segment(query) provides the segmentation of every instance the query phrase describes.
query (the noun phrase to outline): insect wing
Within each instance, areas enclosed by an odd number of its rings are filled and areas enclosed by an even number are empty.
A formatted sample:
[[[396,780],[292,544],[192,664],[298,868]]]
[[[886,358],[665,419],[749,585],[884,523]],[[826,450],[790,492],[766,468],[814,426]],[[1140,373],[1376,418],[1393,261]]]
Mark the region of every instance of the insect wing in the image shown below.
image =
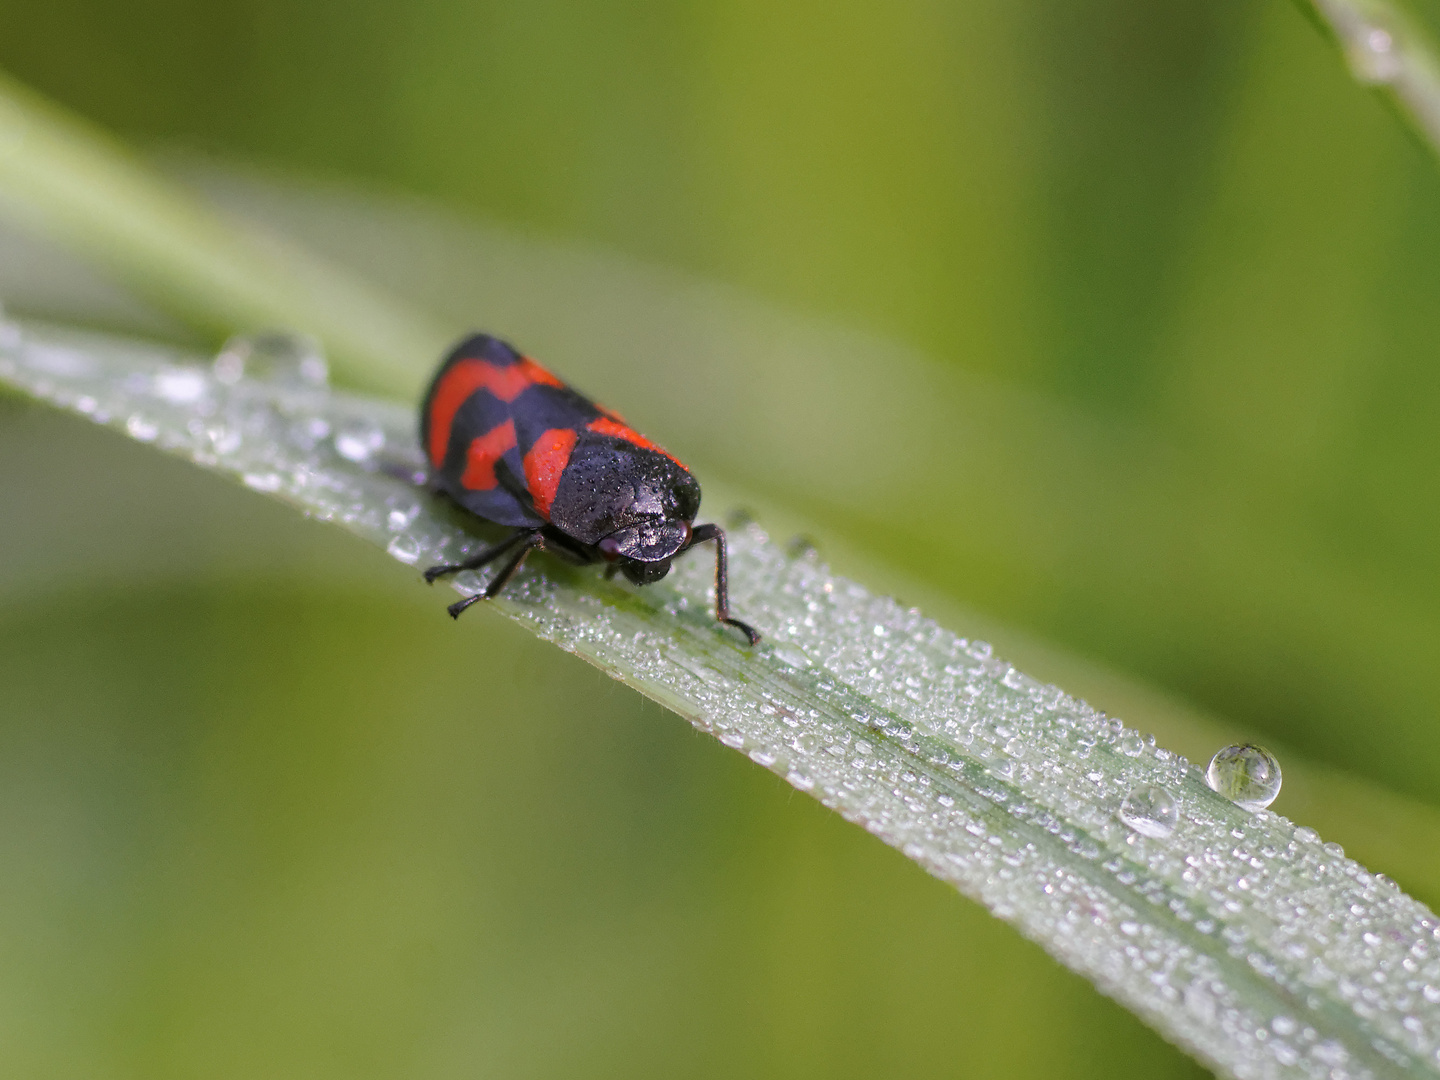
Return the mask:
[[[526,486],[536,510],[549,519],[550,507],[576,444],[586,432],[586,426],[602,414],[593,403],[568,386],[534,385],[516,399],[512,408]]]
[[[553,376],[527,361],[502,341],[478,334],[459,345],[442,366],[428,392],[421,415],[421,443],[440,486],[463,508],[490,521],[517,527],[537,527],[545,520],[535,512],[526,487],[513,412],[516,401],[538,381],[559,382]]]

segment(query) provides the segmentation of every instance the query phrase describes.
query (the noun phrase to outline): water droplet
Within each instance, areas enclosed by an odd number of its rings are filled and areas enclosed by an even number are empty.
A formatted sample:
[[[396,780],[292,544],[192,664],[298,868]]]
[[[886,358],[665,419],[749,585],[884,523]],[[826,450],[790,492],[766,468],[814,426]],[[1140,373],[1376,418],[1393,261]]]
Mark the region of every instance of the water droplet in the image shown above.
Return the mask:
[[[414,537],[406,535],[400,535],[391,539],[387,547],[388,553],[398,560],[408,565],[414,565],[419,559],[421,552],[421,547],[419,543]]]
[[[233,453],[239,449],[242,444],[243,439],[240,431],[222,424],[215,424],[206,428],[204,433],[210,442],[214,450],[218,455],[225,456]]]
[[[293,445],[308,452],[314,450],[319,443],[331,434],[330,423],[324,417],[312,416],[298,420],[290,425],[287,432],[289,439]]]
[[[405,509],[391,509],[387,516],[387,527],[392,532],[398,532],[408,527],[419,513],[420,509],[419,505],[413,505]]]
[[[1212,758],[1206,773],[1207,783],[1213,790],[1247,810],[1253,811],[1266,808],[1275,800],[1281,788],[1282,776],[1278,760],[1265,748],[1250,744],[1226,746]]]
[[[274,492],[279,490],[282,485],[282,478],[279,474],[271,472],[263,473],[247,473],[243,475],[242,479],[246,486],[261,492]]]
[[[1402,53],[1393,34],[1383,27],[1359,25],[1347,37],[1346,54],[1356,78],[1366,83],[1385,83],[1396,79],[1401,73],[1403,65]]]
[[[1117,748],[1121,753],[1132,757],[1139,756],[1142,752],[1145,745],[1144,741],[1138,732],[1128,731],[1117,741]]]
[[[356,463],[366,463],[385,446],[385,433],[375,424],[365,421],[353,421],[345,424],[336,431],[334,438],[334,446],[341,457]]]
[[[815,785],[815,781],[805,774],[797,770],[792,770],[786,775],[785,779],[795,787],[805,791],[813,789]]]
[[[129,417],[126,423],[126,430],[131,437],[143,442],[153,441],[158,436],[159,428],[155,422],[137,414]]]
[[[1148,837],[1160,838],[1170,835],[1178,821],[1178,808],[1173,797],[1162,787],[1154,785],[1142,785],[1132,790],[1123,800],[1118,813],[1120,820],[1134,831]]]
[[[811,661],[799,647],[785,645],[775,646],[772,652],[776,659],[791,667],[798,668],[807,668],[811,666]]]
[[[235,385],[243,378],[268,382],[295,389],[313,389],[326,386],[328,378],[328,368],[319,341],[306,335],[282,331],[263,331],[258,333],[233,337],[223,347],[213,362],[214,375],[222,384]]]
[[[1193,1015],[1206,1024],[1213,1023],[1217,1012],[1217,1003],[1213,995],[1203,987],[1198,984],[1191,984],[1185,991],[1184,999],[1187,1010]]]
[[[153,390],[157,396],[170,403],[180,405],[192,404],[204,396],[208,383],[208,379],[202,370],[192,367],[174,367],[162,369],[153,376]]]

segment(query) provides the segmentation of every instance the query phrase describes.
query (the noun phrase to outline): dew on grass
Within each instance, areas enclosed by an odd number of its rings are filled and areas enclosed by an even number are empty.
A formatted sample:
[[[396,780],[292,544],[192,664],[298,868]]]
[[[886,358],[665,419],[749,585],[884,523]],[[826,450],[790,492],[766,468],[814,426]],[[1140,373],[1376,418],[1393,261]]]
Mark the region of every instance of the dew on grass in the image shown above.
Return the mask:
[[[1400,1060],[1433,1062],[1440,1047],[1440,919],[1313,832],[1274,814],[1242,814],[1239,807],[1268,805],[1279,785],[1279,765],[1253,747],[1210,764],[1235,810],[1205,796],[1191,767],[1118,721],[1012,667],[983,642],[961,637],[911,609],[832,573],[817,556],[794,557],[751,519],[730,534],[731,609],[767,635],[753,650],[697,612],[712,610],[713,562],[680,559],[667,580],[644,588],[600,585],[598,574],[534,557],[502,596],[484,604],[653,697],[867,830],[1015,926],[1178,1041],[1234,1076],[1394,1076]],[[412,479],[423,470],[411,406],[346,395],[307,378],[258,373],[248,354],[238,375],[165,349],[25,326],[0,340],[0,378],[26,392],[233,478],[371,542],[404,564],[455,561],[489,541]],[[454,587],[474,593],[483,579],[462,573]],[[435,618],[449,621],[437,596]]]
[[[1282,783],[1280,764],[1274,755],[1263,747],[1251,744],[1238,744],[1225,747],[1213,756],[1206,773],[1206,781],[1213,790],[1245,809],[1253,811],[1267,808],[1279,794]]]
[[[1162,838],[1170,835],[1178,821],[1178,808],[1174,798],[1164,787],[1146,783],[1130,791],[1122,802],[1118,812],[1119,819],[1130,828],[1141,835],[1154,838]]]
[[[227,341],[213,361],[212,368],[215,378],[225,385],[234,386],[243,378],[267,383],[288,389],[315,389],[325,387],[328,381],[328,366],[319,343],[311,336],[285,331],[262,331],[257,333],[237,336]]]

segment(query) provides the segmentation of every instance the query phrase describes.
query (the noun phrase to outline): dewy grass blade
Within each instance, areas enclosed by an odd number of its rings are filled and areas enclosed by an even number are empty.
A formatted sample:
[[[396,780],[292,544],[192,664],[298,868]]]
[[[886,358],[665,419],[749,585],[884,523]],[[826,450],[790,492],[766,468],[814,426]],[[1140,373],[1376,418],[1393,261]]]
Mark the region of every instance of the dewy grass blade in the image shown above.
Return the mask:
[[[1097,521],[1126,519],[1127,544],[1158,559],[1187,559],[1162,522],[1197,514],[1225,529],[1226,509],[1200,494],[1210,486],[1173,447],[1148,434],[945,368],[892,342],[794,316],[721,288],[615,255],[515,234],[430,208],[191,161],[181,173],[235,217],[295,239],[416,304],[511,335],[558,365],[580,386],[600,388],[646,431],[663,431],[683,416],[685,455],[699,465],[710,496],[721,493],[715,474],[746,477],[743,503],[763,509],[766,525],[811,534],[852,576],[907,597],[921,595],[930,614],[985,638],[977,613],[948,607],[934,581],[907,579],[855,546],[866,526],[925,504],[923,519],[906,518],[907,541],[975,568],[1004,550],[1006,562],[981,573],[1028,574],[1041,591],[1057,585],[1043,547],[1027,547],[1022,520],[1063,488]],[[1343,843],[1364,861],[1386,869],[1428,903],[1440,896],[1439,811],[1305,759],[1286,746],[1284,808]],[[994,638],[1024,668],[1085,695],[1159,736],[1162,745],[1200,759],[1247,734],[1143,691],[1026,639],[1011,627],[994,626]],[[1242,560],[1254,583],[1284,576],[1294,593],[1331,596],[1346,613],[1347,677],[1388,662],[1424,628],[1385,611],[1334,569],[1308,563],[1303,581],[1279,542]],[[878,410],[905,421],[887,426],[884,456],[848,435],[874,422]],[[946,499],[935,500],[920,461],[946,461]],[[1186,491],[1199,500],[1180,512]]]
[[[669,580],[641,591],[540,561],[494,607],[538,635],[589,660],[872,832],[995,913],[1223,1073],[1239,1077],[1440,1076],[1440,920],[1382,876],[1372,875],[1314,833],[1268,811],[1247,812],[1208,789],[1198,769],[1054,687],[1040,684],[973,642],[779,547],[750,525],[732,536],[732,604],[767,635],[759,648],[747,648],[710,619],[708,562],[684,559]],[[420,464],[408,407],[339,393],[281,370],[256,380],[171,352],[105,337],[0,324],[0,381],[223,474],[381,546],[408,567],[455,559],[481,542],[404,476]],[[483,578],[464,574],[456,587],[473,592]],[[1150,818],[1132,809],[1143,795]]]

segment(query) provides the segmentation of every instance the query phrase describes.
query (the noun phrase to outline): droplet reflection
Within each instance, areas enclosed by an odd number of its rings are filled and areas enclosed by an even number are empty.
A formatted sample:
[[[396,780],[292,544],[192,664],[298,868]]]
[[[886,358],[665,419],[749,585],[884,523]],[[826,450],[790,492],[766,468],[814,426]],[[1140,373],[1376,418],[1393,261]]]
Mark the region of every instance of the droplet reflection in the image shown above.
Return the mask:
[[[1226,746],[1212,758],[1206,773],[1207,783],[1213,790],[1247,810],[1253,811],[1267,808],[1278,796],[1282,783],[1282,775],[1278,760],[1265,747],[1249,744]]]
[[[365,421],[344,423],[334,435],[334,444],[337,452],[345,459],[360,464],[368,463],[385,445],[385,434],[378,425]]]
[[[1122,802],[1118,814],[1121,821],[1134,831],[1148,837],[1161,838],[1170,835],[1178,821],[1178,808],[1172,795],[1162,787],[1155,785],[1142,785],[1132,790]]]
[[[328,382],[328,367],[319,343],[309,336],[283,331],[264,331],[259,333],[234,337],[227,341],[213,362],[213,371],[217,380],[227,385],[235,385],[243,378],[269,382],[297,390],[323,388]]]

